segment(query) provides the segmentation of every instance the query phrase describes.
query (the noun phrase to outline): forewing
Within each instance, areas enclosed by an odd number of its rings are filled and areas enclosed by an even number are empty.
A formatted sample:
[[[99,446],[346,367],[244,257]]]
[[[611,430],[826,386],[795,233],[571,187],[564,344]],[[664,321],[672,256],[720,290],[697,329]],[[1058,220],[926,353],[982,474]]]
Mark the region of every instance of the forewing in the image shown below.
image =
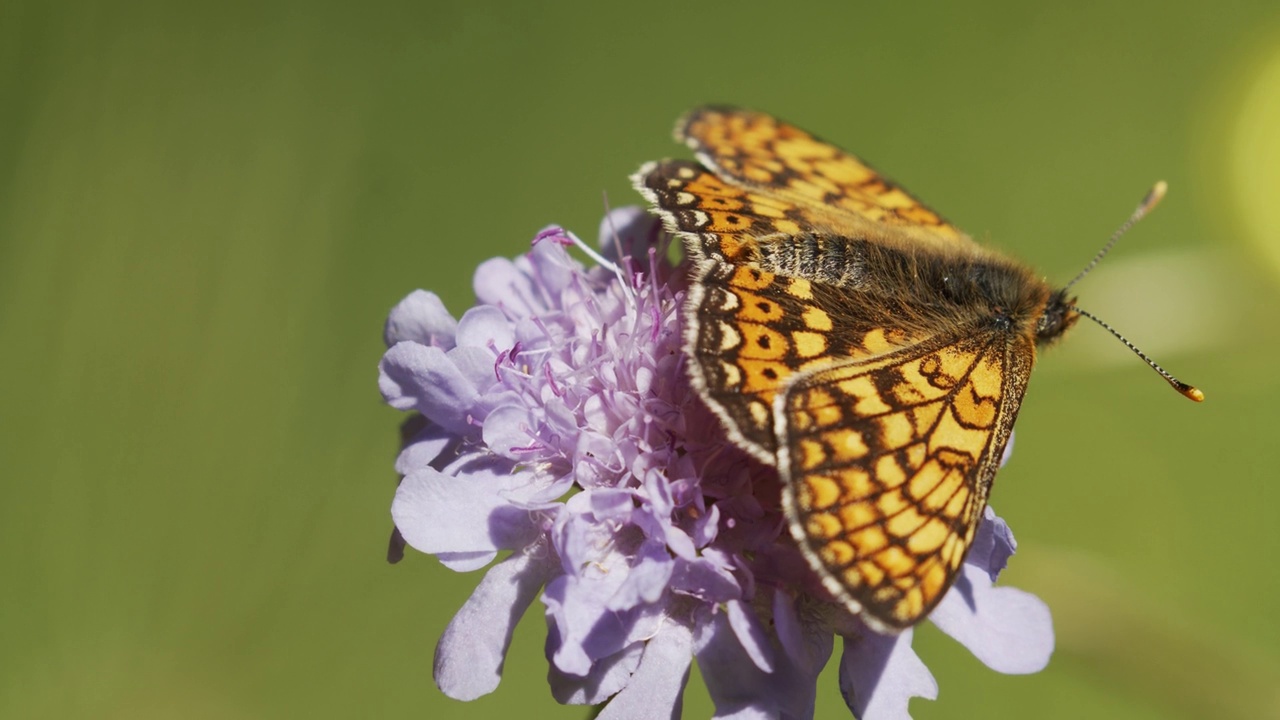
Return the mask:
[[[724,107],[702,107],[687,114],[677,125],[675,136],[694,150],[701,162],[728,181],[752,191],[776,196],[800,207],[810,223],[852,238],[865,232],[868,225],[895,229],[917,240],[971,243],[969,238],[934,211],[856,157],[768,114]]]
[[[646,163],[632,178],[635,188],[650,201],[664,220],[668,230],[686,238],[686,247],[696,259],[716,258],[731,262],[753,261],[758,242],[763,238],[793,236],[812,229],[793,203],[767,193],[754,192],[727,183],[696,162],[679,160]]]
[[[775,464],[776,441],[773,410],[775,397],[793,375],[808,372],[838,361],[877,356],[909,343],[910,337],[887,320],[894,310],[882,301],[864,301],[854,291],[769,272],[752,265],[731,265],[709,258],[696,265],[685,310],[685,346],[691,360],[692,379],[700,394],[724,421],[731,438],[767,464]]]
[[[874,358],[848,361],[827,368],[795,375],[775,403],[784,510],[803,553],[837,599],[877,629],[896,631],[910,626],[928,614],[954,582],[979,524],[996,470],[1019,407],[1034,358],[1034,343],[1026,338],[989,331],[936,337]]]

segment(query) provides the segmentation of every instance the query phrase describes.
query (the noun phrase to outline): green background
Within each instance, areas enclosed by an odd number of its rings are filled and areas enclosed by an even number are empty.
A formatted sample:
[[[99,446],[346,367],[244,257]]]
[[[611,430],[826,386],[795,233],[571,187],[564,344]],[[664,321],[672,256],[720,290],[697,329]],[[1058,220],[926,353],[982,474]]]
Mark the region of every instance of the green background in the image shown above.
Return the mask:
[[[1101,329],[1083,324],[1040,362],[1019,422],[1016,451],[993,496],[1022,543],[1005,581],[1039,592],[1054,609],[1059,645],[1050,667],[1034,677],[1000,677],[929,625],[918,632],[918,650],[941,684],[939,702],[914,701],[915,718],[1280,717],[1280,524],[1276,520],[1280,243],[1280,12],[1273,3],[987,3],[979,7],[845,3],[257,3],[54,3],[8,0],[0,15],[0,718],[585,717],[585,709],[557,707],[546,690],[539,603],[518,632],[501,688],[469,705],[444,698],[430,681],[434,641],[477,581],[414,552],[395,568],[384,563],[399,414],[381,405],[375,381],[385,311],[415,287],[437,290],[456,315],[471,303],[470,272],[484,258],[522,253],[538,228],[558,222],[592,239],[604,207],[637,203],[625,177],[642,161],[684,152],[668,138],[675,117],[700,102],[729,102],[774,112],[870,159],[969,232],[1065,282],[1079,270],[1157,178],[1170,181],[1168,199],[1078,289],[1082,303],[1209,397],[1200,407],[1183,400]],[[819,716],[847,717],[831,672],[820,691]],[[686,698],[687,717],[711,714],[696,678]]]

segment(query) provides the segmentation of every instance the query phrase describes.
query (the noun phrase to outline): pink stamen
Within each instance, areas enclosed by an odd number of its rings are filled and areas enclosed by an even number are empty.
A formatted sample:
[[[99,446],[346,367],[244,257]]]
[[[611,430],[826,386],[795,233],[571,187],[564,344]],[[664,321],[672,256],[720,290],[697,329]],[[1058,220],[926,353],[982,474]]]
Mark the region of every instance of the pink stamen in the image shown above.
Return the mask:
[[[544,363],[544,374],[548,383],[551,388],[553,393],[558,397],[563,397],[563,391],[556,382],[551,371],[550,363]]]
[[[567,235],[566,231],[562,227],[553,225],[537,233],[532,241],[531,245],[536,245],[545,240],[553,240],[559,244],[565,246],[572,245],[573,241]]]

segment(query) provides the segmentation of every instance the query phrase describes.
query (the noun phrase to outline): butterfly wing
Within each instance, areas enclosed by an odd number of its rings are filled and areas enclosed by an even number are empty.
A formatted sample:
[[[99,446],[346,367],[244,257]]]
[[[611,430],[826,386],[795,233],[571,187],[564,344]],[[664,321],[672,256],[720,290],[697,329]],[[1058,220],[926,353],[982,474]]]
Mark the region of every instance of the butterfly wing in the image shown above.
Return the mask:
[[[820,140],[798,128],[766,114],[733,108],[712,106],[695,109],[677,123],[675,137],[692,148],[701,162],[723,178],[750,191],[769,195],[798,206],[811,226],[855,238],[882,228],[893,228],[921,242],[958,242],[971,245],[972,240],[924,204],[850,153]]]
[[[893,631],[907,628],[929,613],[953,583],[976,532],[995,473],[1017,415],[1036,352],[1032,339],[993,332],[936,336],[875,357],[845,360],[822,369],[794,374],[775,400],[776,433],[779,439],[778,466],[783,482],[783,504],[794,537],[830,592],[848,608],[879,629]]]

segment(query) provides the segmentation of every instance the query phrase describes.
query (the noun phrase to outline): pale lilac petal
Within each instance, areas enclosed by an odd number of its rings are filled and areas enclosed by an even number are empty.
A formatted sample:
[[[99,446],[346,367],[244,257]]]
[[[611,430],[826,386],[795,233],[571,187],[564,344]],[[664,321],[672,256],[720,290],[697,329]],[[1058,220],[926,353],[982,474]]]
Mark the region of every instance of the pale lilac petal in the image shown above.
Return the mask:
[[[743,590],[735,576],[727,569],[712,560],[704,552],[704,556],[691,561],[676,557],[674,569],[670,582],[672,587],[684,593],[712,603],[721,603],[742,597]]]
[[[392,507],[392,517],[406,542],[417,550],[428,553],[465,552],[482,552],[523,547],[536,538],[539,530],[527,509],[511,505],[501,493],[513,483],[513,479],[486,477],[455,477],[427,467],[405,477],[398,488]]]
[[[574,275],[581,273],[582,268],[568,256],[563,247],[554,242],[542,242],[533,246],[525,257],[531,265],[536,285],[554,299],[573,282]],[[571,306],[565,309],[572,311],[577,308]]]
[[[1015,553],[1017,545],[1011,530],[1005,521],[996,515],[993,509],[989,505],[985,510],[984,518],[979,527],[972,546],[965,562],[985,570],[994,582],[1002,570],[1006,567],[1008,559]]]
[[[464,434],[469,430],[467,411],[479,397],[474,385],[445,354],[440,348],[428,347],[412,342],[401,342],[389,349],[380,363],[379,387],[388,404],[400,410],[416,409],[431,421],[456,434]]]
[[[657,602],[667,590],[668,582],[673,571],[673,562],[665,547],[657,542],[647,541],[640,548],[631,562],[631,566],[624,581],[607,602],[607,607],[612,610],[624,610],[637,605]]]
[[[989,574],[979,567],[966,563],[962,567],[962,575],[929,617],[935,625],[969,649],[979,660],[992,669],[1007,674],[1026,674],[1040,671],[1048,664],[1055,642],[1051,614],[1046,604],[1034,595],[1013,587],[993,587]]]
[[[484,391],[495,383],[495,367],[496,355],[490,349],[472,346],[458,346],[445,353],[448,360],[453,363],[463,377],[478,391]],[[475,410],[472,405],[468,410]]]
[[[732,600],[725,603],[726,611],[730,626],[748,656],[759,669],[767,673],[773,672],[774,666],[772,649],[769,645],[762,626],[748,604],[740,600]]]
[[[692,634],[689,629],[677,623],[669,622],[660,632],[647,642],[638,667],[625,688],[614,697],[597,717],[601,720],[653,720],[666,717],[677,719],[681,717],[683,691],[688,678],[692,655]]]
[[[517,461],[528,456],[528,448],[535,442],[532,430],[534,422],[527,407],[514,405],[504,405],[488,413],[483,422],[482,438],[487,446],[496,453],[504,457]]]
[[[554,699],[563,704],[597,704],[603,702],[624,688],[630,680],[644,651],[644,642],[635,642],[617,653],[594,661],[587,676],[576,676],[565,673],[554,664],[549,667],[548,678]],[[556,626],[549,623],[545,655],[552,658],[559,649],[560,639]]]
[[[398,475],[407,475],[420,468],[426,467],[440,455],[448,444],[453,440],[454,436],[444,429],[434,424],[428,424],[414,434],[404,446],[397,458],[395,464],[395,469]]]
[[[484,262],[477,267],[473,280],[473,288],[479,303],[496,307],[505,311],[512,317],[526,317],[541,309],[541,304],[534,300],[532,284],[529,277],[516,266],[512,261],[505,258],[495,258]]]
[[[434,680],[441,691],[456,700],[471,700],[491,692],[497,687],[515,626],[536,597],[540,588],[555,568],[555,564],[518,551],[491,568],[445,630],[436,647],[434,666]]]
[[[384,341],[389,348],[400,341],[412,341],[423,345],[439,347],[447,351],[454,346],[454,338],[457,322],[448,312],[439,297],[434,293],[417,289],[397,304],[391,311],[384,327]]]
[[[743,650],[742,645],[735,636],[725,613],[717,611],[703,611],[700,615],[695,634],[695,653],[704,682],[716,709],[715,718],[755,719],[778,718],[776,698],[771,697],[769,678]]]
[[[493,306],[481,305],[468,310],[458,322],[456,336],[456,345],[490,349],[496,353],[510,348],[515,344],[514,332],[511,322],[501,310]]]
[[[548,620],[556,625],[562,642],[551,660],[566,673],[582,676],[588,674],[595,659],[611,656],[631,644],[650,637],[662,627],[665,613],[662,605],[640,605],[624,610],[609,610],[606,605],[625,579],[627,567],[615,553],[607,566],[608,572],[595,572],[585,580],[574,576],[560,576],[547,583],[543,594]]]
[[[775,631],[781,645],[792,662],[797,662],[804,658],[806,653],[802,628],[796,613],[795,604],[791,596],[779,589],[774,591],[774,597],[772,608]]]
[[[840,667],[840,686],[847,705],[860,720],[909,720],[908,703],[912,697],[921,697],[932,700],[937,698],[937,684],[932,675],[911,647],[913,632],[908,628],[897,636],[883,635],[868,631],[855,638],[845,637]]]
[[[657,232],[660,228],[660,219],[637,206],[625,206],[609,211],[600,224],[597,246],[603,250],[606,257],[614,261],[629,256],[638,259],[645,259],[648,249],[654,246]]]
[[[461,573],[470,572],[488,566],[497,556],[497,551],[480,551],[478,552],[446,552],[436,553],[435,556],[441,564],[452,571]]]

